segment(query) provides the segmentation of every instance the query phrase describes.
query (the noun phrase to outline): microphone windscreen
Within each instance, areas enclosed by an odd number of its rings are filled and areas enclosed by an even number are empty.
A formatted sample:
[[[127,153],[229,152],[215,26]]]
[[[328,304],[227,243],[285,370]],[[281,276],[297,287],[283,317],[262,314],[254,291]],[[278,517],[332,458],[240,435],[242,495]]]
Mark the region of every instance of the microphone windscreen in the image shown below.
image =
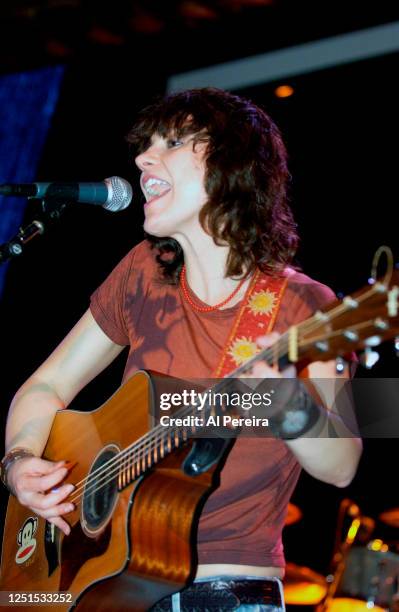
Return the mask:
[[[117,176],[113,176],[108,178],[104,181],[108,188],[108,193],[109,193],[107,201],[103,205],[104,208],[113,212],[123,210],[128,207],[131,202],[133,194],[133,189],[129,182]]]

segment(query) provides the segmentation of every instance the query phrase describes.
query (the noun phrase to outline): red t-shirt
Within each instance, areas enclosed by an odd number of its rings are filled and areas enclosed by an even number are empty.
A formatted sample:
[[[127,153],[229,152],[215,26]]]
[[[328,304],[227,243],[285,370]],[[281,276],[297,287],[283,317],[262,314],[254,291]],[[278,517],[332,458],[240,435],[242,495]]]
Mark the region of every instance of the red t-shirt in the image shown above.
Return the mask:
[[[161,279],[155,258],[156,254],[147,241],[143,241],[126,255],[92,296],[91,311],[102,330],[117,344],[129,346],[129,353],[123,378],[124,381],[139,369],[150,369],[181,378],[206,378],[211,376],[218,363],[240,305],[205,313],[192,309],[182,296],[178,286],[165,284]],[[294,456],[282,440],[271,438],[238,438],[229,454],[220,476],[220,486],[209,497],[202,512],[198,529],[198,563],[228,563],[265,566],[284,566],[283,548],[281,539],[288,503],[299,476],[300,467]],[[331,290],[301,273],[291,271],[274,327],[275,331],[282,333],[290,326],[303,320],[335,297]],[[201,305],[200,300],[192,293],[192,298]]]

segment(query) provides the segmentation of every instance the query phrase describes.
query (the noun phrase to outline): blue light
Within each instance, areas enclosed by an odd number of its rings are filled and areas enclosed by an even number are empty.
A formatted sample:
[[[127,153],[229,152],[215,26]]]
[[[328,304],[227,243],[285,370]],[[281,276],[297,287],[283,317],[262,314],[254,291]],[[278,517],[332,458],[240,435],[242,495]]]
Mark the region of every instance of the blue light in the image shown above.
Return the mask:
[[[35,181],[37,168],[57,101],[64,70],[62,65],[23,73],[0,76],[0,183],[22,183]],[[0,244],[6,243],[17,233],[22,221],[26,205],[25,198],[0,197]],[[0,298],[4,286],[7,264],[0,266]]]

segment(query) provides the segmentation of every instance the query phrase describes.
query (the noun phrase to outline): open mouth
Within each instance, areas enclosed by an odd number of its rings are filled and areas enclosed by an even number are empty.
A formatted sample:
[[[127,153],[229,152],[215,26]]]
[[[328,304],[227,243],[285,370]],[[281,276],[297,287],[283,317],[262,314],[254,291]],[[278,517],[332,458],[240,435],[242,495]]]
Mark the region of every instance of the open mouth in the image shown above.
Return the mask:
[[[143,176],[141,180],[141,186],[143,190],[147,203],[166,194],[171,188],[171,186],[168,182],[153,176]]]

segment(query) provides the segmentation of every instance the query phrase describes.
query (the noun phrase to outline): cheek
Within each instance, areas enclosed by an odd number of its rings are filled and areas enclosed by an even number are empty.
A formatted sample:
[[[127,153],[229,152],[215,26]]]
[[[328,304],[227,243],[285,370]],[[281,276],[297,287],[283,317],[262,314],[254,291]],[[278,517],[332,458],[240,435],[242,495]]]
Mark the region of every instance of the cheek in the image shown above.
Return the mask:
[[[202,184],[198,181],[194,181],[190,182],[186,182],[182,187],[181,193],[184,194],[185,198],[189,198],[190,202],[195,206],[199,204],[204,203],[206,198],[206,193],[204,188]]]

